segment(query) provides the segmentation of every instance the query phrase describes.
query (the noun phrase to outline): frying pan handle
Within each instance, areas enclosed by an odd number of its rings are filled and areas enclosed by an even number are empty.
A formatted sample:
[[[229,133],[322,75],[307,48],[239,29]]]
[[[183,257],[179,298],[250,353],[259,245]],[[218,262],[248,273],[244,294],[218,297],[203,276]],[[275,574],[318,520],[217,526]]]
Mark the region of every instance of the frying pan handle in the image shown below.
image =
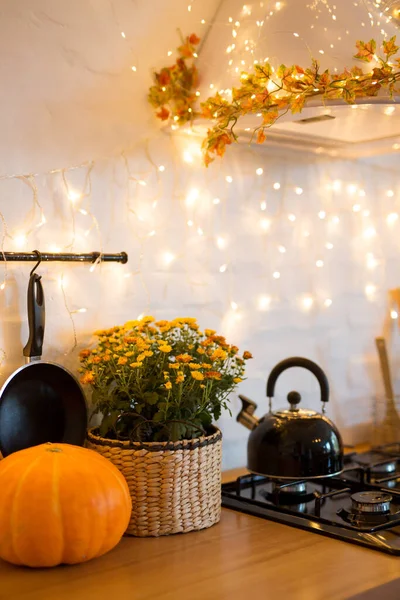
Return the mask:
[[[41,277],[34,272],[30,277],[27,295],[28,322],[29,328],[29,338],[27,343],[23,350],[23,355],[29,359],[40,359],[42,352],[45,323],[45,304],[43,288],[41,282]]]

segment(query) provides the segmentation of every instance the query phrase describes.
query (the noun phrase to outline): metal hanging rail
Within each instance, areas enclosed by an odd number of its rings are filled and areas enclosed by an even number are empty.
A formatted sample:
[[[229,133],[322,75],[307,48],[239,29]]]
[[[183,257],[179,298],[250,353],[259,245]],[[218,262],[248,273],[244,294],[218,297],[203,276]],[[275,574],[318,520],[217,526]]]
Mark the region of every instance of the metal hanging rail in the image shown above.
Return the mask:
[[[39,256],[41,261],[81,262],[95,263],[96,261],[103,262],[116,262],[124,264],[128,263],[128,256],[126,252],[114,253],[102,253],[98,252],[84,253],[41,253],[37,251],[31,252],[0,252],[0,261],[14,261],[29,262],[38,261]]]

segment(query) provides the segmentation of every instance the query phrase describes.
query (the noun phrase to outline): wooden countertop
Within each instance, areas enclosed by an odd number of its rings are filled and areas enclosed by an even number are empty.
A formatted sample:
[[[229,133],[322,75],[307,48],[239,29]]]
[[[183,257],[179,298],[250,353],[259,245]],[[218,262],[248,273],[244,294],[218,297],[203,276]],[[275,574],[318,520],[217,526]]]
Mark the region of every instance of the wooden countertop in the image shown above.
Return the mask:
[[[256,598],[276,600],[345,600],[355,594],[393,580],[400,576],[400,557],[392,557],[382,553],[229,510],[223,509],[221,522],[208,530],[186,534],[144,539],[125,537],[117,547],[107,555],[78,566],[38,570],[17,568],[0,561],[0,600],[238,600]],[[224,480],[230,480],[238,471],[224,474]]]

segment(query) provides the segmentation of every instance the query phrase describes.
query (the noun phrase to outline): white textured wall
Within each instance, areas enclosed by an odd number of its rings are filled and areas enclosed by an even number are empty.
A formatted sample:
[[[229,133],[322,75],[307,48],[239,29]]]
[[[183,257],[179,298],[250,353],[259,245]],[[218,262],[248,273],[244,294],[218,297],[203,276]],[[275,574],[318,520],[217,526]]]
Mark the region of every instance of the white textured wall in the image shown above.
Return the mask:
[[[4,250],[55,249],[128,251],[129,265],[103,265],[90,273],[88,265],[45,264],[41,268],[47,303],[47,322],[44,357],[77,369],[77,351],[89,343],[91,331],[149,312],[162,319],[181,315],[198,317],[201,326],[218,329],[241,348],[251,350],[256,358],[249,362],[248,378],[239,389],[259,403],[261,415],[266,411],[265,386],[267,375],[276,362],[294,354],[314,359],[326,370],[333,390],[329,413],[350,443],[370,436],[372,397],[381,390],[373,339],[381,332],[386,309],[386,290],[398,285],[399,222],[389,228],[385,216],[399,208],[396,157],[379,165],[330,162],[259,148],[231,148],[226,158],[204,171],[191,137],[170,138],[157,130],[145,97],[151,65],[161,66],[166,49],[176,46],[175,24],[181,23],[183,31],[197,30],[184,2],[153,1],[150,7],[141,2],[54,3],[42,1],[14,3],[2,8],[0,126],[2,132],[0,175],[38,173],[34,178],[0,180],[0,208],[6,223]],[[27,337],[25,297],[30,265],[9,264],[5,289],[0,292],[0,346],[6,354],[0,369],[3,379],[22,363],[22,349]],[[306,406],[319,408],[318,391],[312,376],[297,371],[283,375],[277,389],[277,405],[284,405],[286,392],[294,388],[302,392]],[[247,431],[226,415],[221,421],[225,436],[225,466],[244,464]],[[89,182],[87,166],[65,174],[70,187],[75,193],[87,192],[72,205],[60,173],[41,173],[94,159]],[[368,251],[379,261],[374,270],[367,269],[366,258]],[[374,284],[377,290],[369,299],[364,292],[367,284]],[[271,298],[268,310],[259,309],[262,296]],[[310,295],[315,303],[308,311],[301,302]],[[378,235],[366,239],[362,233],[374,226]],[[328,187],[333,179],[343,181],[337,192]],[[68,307],[72,313],[78,346],[71,352],[75,340]],[[187,196],[197,188],[198,196],[188,207]],[[174,260],[167,266],[164,252],[174,254]],[[232,398],[232,413],[239,411],[236,396]],[[202,11],[212,11],[213,2],[202,4]],[[360,202],[362,210],[354,214],[352,205]],[[136,145],[135,149],[126,153],[126,162],[120,152]],[[139,68],[134,75],[130,69],[133,60]],[[47,221],[40,227],[41,207]],[[217,238],[224,238],[225,248],[218,247]],[[325,220],[317,217],[320,210],[327,212]],[[63,274],[65,299],[59,283]],[[325,261],[322,269],[316,266],[317,259]],[[323,304],[328,297],[333,301],[329,308]],[[38,187],[36,198],[29,183]]]

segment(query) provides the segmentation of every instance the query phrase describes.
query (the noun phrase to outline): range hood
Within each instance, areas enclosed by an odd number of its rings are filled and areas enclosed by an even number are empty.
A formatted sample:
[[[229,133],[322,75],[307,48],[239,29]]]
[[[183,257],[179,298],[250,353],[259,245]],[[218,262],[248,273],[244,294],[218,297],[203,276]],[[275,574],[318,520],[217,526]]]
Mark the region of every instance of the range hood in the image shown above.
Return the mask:
[[[382,41],[396,35],[400,43],[400,0],[261,0],[244,4],[245,0],[222,0],[201,46],[197,65],[201,76],[200,97],[205,99],[217,91],[226,95],[233,86],[239,87],[241,71],[251,71],[254,63],[268,61],[275,69],[282,64],[309,67],[313,57],[319,61],[322,70],[329,68],[334,73],[356,65],[366,71],[372,69],[376,63],[365,63],[352,58],[357,51],[355,45],[357,40],[368,41],[373,38],[377,44],[377,53]],[[400,105],[400,97],[391,98],[385,94],[373,98],[360,99],[354,107],[338,100],[322,103],[317,100],[309,101],[301,114],[286,114],[268,131],[268,142],[332,155],[355,157],[386,153],[400,149]],[[238,123],[237,130],[241,140],[248,142],[253,128],[260,124],[260,116],[248,115]],[[198,122],[200,129],[207,124]]]

